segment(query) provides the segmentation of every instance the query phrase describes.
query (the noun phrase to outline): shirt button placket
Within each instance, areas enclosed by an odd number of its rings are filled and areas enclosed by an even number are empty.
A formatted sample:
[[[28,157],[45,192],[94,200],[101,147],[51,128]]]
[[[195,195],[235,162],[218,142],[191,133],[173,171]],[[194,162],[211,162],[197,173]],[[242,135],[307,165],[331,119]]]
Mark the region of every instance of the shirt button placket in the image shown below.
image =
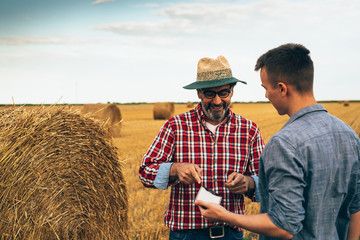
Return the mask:
[[[212,154],[213,170],[213,184],[212,184],[214,189],[213,189],[214,191],[217,187],[217,181],[218,177],[217,174],[218,166],[218,162],[216,150],[217,149],[216,144],[217,144],[216,141],[213,141],[212,144]]]

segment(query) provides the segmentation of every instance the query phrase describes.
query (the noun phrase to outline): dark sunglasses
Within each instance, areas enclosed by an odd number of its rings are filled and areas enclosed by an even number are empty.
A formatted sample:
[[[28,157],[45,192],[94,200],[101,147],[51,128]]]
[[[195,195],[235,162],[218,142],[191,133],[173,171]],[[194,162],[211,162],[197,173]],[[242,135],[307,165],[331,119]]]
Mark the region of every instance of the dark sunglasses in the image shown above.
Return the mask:
[[[222,98],[227,98],[231,92],[232,90],[232,88],[228,89],[225,89],[218,92],[208,90],[204,90],[200,89],[200,90],[204,95],[207,99],[214,99],[216,96],[217,94],[220,98],[224,99]]]

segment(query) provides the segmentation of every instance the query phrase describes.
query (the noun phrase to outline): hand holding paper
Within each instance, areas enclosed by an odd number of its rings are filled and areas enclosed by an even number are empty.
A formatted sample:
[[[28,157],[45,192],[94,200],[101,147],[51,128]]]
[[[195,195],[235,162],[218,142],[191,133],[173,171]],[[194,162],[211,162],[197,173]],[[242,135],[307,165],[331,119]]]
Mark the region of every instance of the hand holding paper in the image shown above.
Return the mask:
[[[220,221],[224,221],[225,214],[224,213],[228,212],[227,210],[220,205],[222,198],[221,196],[218,196],[210,190],[207,190],[205,187],[201,186],[197,195],[195,199],[195,204],[199,206],[199,208],[203,216],[210,221],[215,222]]]
[[[222,199],[222,197],[220,196],[218,196],[213,193],[212,193],[206,189],[202,186],[201,186],[195,199],[195,201],[198,200],[202,200],[202,201],[211,203],[220,204]]]

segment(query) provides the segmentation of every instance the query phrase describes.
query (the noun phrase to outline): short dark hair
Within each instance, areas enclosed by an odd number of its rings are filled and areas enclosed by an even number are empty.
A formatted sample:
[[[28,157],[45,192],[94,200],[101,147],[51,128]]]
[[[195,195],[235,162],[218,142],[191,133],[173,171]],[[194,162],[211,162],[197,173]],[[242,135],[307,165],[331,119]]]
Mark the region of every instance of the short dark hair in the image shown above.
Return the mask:
[[[265,68],[269,78],[270,83],[274,86],[281,80],[287,84],[294,86],[299,93],[303,93],[307,92],[312,91],[313,87],[313,83],[314,69],[313,62],[309,55],[310,51],[302,45],[298,44],[289,43],[280,46],[276,48],[270,50],[258,58],[257,62],[255,66],[255,72],[262,68]]]

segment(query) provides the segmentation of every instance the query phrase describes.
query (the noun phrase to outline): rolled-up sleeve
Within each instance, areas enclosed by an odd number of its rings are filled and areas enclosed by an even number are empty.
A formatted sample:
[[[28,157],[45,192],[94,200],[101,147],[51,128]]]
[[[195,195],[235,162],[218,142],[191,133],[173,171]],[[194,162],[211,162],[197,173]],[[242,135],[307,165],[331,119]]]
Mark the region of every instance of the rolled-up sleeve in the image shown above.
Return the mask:
[[[254,180],[255,186],[255,194],[254,192],[255,197],[254,201],[259,202],[260,200],[260,196],[258,184],[259,180],[258,181],[258,176],[256,175],[251,175],[252,179]]]
[[[172,158],[174,146],[174,133],[171,128],[170,122],[168,120],[160,130],[153,142],[144,156],[142,163],[139,169],[139,178],[142,183],[145,187],[152,188],[157,188],[155,185],[155,181],[161,164],[169,162],[172,162]]]
[[[170,170],[173,163],[164,163],[160,165],[157,175],[155,179],[154,186],[159,189],[166,190],[169,185],[169,180]]]

